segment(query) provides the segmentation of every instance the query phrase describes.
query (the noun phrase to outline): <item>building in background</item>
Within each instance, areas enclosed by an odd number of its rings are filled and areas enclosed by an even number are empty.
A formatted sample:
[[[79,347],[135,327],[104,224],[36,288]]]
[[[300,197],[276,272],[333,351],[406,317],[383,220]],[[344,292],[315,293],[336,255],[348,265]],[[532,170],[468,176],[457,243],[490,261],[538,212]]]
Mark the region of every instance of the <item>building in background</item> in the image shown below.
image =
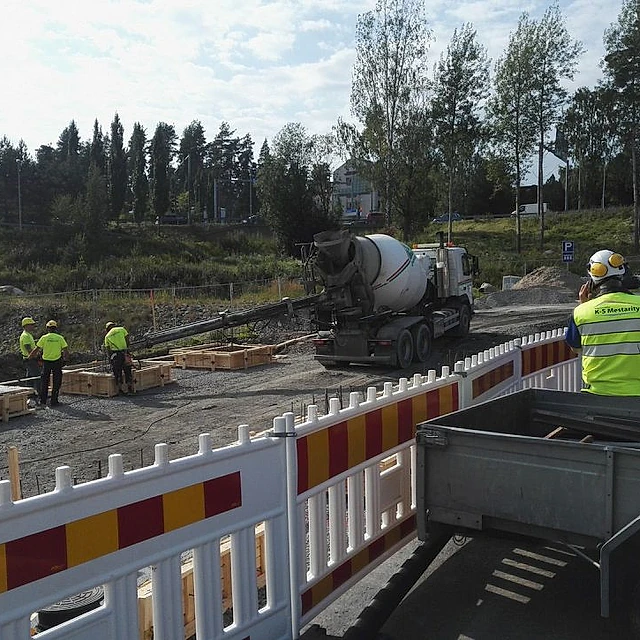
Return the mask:
[[[358,175],[354,165],[351,161],[347,161],[333,172],[333,188],[332,193],[334,209],[340,209],[343,218],[351,217],[365,221],[370,212],[379,210],[379,194],[368,181]]]

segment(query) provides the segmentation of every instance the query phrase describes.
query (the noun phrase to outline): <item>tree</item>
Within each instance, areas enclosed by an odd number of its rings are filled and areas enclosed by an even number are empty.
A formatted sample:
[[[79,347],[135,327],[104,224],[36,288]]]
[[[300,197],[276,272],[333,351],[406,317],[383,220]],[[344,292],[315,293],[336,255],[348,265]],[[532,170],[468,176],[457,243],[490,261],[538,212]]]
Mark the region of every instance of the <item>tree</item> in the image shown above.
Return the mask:
[[[127,163],[123,140],[124,128],[120,121],[117,111],[111,124],[111,136],[109,150],[109,164],[108,181],[109,195],[111,207],[111,215],[116,220],[122,212],[125,204],[127,189]]]
[[[540,21],[536,24],[534,41],[532,87],[532,97],[535,107],[535,121],[538,137],[538,207],[540,238],[540,247],[544,249],[544,214],[542,197],[544,176],[543,171],[543,161],[547,134],[556,123],[562,106],[566,99],[567,92],[561,82],[573,79],[578,60],[583,51],[582,43],[572,39],[565,25],[565,20],[556,3],[548,8]]]
[[[454,30],[453,36],[446,50],[441,56],[434,73],[434,95],[431,106],[436,132],[436,143],[441,151],[448,177],[448,210],[449,214],[448,237],[451,241],[452,231],[452,219],[455,175],[462,162],[469,160],[478,146],[482,135],[481,119],[480,115],[484,100],[488,94],[489,73],[486,49],[476,41],[476,32],[468,22],[460,31]]]
[[[377,0],[375,10],[359,15],[356,26],[356,59],[353,70],[351,98],[351,111],[360,123],[372,131],[367,141],[377,144],[366,144],[367,160],[380,165],[381,181],[384,196],[385,216],[388,224],[391,219],[391,198],[396,179],[397,141],[398,131],[403,125],[404,106],[415,102],[415,95],[422,95],[426,88],[427,50],[431,36],[424,14],[424,0]],[[351,157],[357,157],[356,153],[351,153]]]
[[[144,129],[140,123],[136,122],[133,127],[133,131],[128,148],[128,172],[130,183],[130,190],[133,200],[132,204],[134,219],[137,223],[142,222],[148,209],[149,189],[149,184],[147,176],[146,133]]]
[[[105,145],[102,130],[97,119],[94,120],[93,138],[91,143],[89,155],[91,164],[95,165],[103,174],[105,170],[106,160]]]
[[[151,201],[155,216],[161,216],[168,212],[171,206],[170,193],[170,183],[169,179],[171,162],[175,153],[176,135],[173,125],[161,122],[157,126],[150,144],[150,179]]]
[[[512,172],[515,184],[516,238],[516,251],[521,252],[521,223],[519,212],[521,179],[528,167],[527,158],[534,149],[536,134],[533,111],[534,105],[531,95],[531,79],[533,75],[535,40],[535,25],[524,12],[520,17],[517,28],[510,36],[506,51],[496,64],[494,84],[494,92],[488,103],[488,110],[492,136],[496,152],[505,162],[507,172]],[[505,174],[501,169],[500,174]]]
[[[81,155],[82,147],[80,140],[79,131],[73,119],[68,126],[62,132],[58,140],[56,154],[60,168],[62,187],[65,192],[75,197],[83,192],[87,173],[85,167],[83,167]]]
[[[207,146],[204,128],[200,121],[194,120],[184,129],[179,147],[179,162],[176,172],[177,184],[183,186],[187,196],[187,204],[189,219],[191,215],[190,209],[192,206],[201,211],[206,207],[207,195],[207,188],[205,174],[205,162]]]
[[[282,249],[290,255],[297,255],[297,243],[311,242],[314,234],[329,228],[331,221],[319,203],[313,185],[313,180],[327,180],[325,163],[313,164],[311,158],[313,144],[304,127],[298,123],[290,123],[284,126],[273,139],[271,151],[263,145],[258,166],[258,180],[257,189],[261,202],[261,211],[271,226]]]
[[[87,182],[86,206],[84,225],[84,229],[90,250],[100,245],[101,233],[103,231],[108,211],[108,203],[106,183],[104,175],[96,165],[92,164],[89,170]],[[86,257],[90,259],[91,255]]]
[[[603,68],[613,87],[618,91],[622,110],[622,132],[631,147],[633,187],[634,219],[634,251],[640,251],[640,187],[638,183],[638,144],[640,120],[640,111],[638,107],[640,99],[640,7],[635,0],[624,0],[616,23],[605,31],[604,40],[606,54],[603,63]]]

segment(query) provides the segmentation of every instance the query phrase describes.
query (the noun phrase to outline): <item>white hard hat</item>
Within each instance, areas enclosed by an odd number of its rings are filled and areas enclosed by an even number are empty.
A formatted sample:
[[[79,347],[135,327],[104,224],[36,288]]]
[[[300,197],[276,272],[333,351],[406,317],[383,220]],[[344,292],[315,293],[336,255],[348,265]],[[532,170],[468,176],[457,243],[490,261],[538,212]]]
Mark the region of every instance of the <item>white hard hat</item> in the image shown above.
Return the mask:
[[[624,260],[623,256],[610,250],[600,250],[592,255],[589,261],[588,272],[595,285],[607,278],[614,277],[618,277],[622,278],[624,274]]]

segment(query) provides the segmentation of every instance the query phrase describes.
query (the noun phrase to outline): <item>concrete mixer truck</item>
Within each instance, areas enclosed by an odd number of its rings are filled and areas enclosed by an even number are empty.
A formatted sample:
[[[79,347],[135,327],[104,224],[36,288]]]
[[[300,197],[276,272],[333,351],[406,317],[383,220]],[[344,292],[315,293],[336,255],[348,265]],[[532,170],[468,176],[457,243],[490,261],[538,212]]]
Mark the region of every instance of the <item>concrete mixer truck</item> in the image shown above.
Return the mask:
[[[200,333],[303,312],[308,314],[319,331],[315,340],[316,359],[328,367],[353,363],[370,363],[406,368],[413,362],[426,362],[431,350],[432,340],[445,334],[463,336],[468,333],[473,310],[472,279],[478,268],[477,260],[461,247],[445,246],[441,233],[439,243],[417,245],[411,248],[390,236],[381,234],[358,236],[343,230],[318,233],[304,255],[303,279],[307,296],[260,306],[252,309],[222,314],[215,318],[149,334],[133,342],[133,348],[147,347]]]
[[[307,261],[307,293],[315,293],[319,287],[322,294],[311,309],[318,328],[318,336],[314,341],[316,352],[315,358],[326,366],[350,363],[376,363],[406,368],[413,362],[425,362],[430,355],[432,340],[445,334],[463,336],[468,333],[473,310],[472,278],[478,269],[478,260],[463,248],[444,245],[442,233],[438,243],[415,245],[412,249],[389,235],[377,234],[357,237],[346,230],[321,232],[315,236],[313,249]]]

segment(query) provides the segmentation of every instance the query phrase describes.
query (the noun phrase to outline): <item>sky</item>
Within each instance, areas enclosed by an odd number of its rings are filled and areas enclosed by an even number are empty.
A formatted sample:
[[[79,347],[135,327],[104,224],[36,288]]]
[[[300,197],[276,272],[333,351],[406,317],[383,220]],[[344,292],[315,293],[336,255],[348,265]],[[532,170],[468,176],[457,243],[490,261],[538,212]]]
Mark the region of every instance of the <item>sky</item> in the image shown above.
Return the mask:
[[[123,124],[126,144],[136,121],[142,123],[150,139],[158,122],[173,124],[179,137],[190,122],[200,120],[210,141],[225,120],[239,137],[250,134],[258,150],[265,138],[269,140],[288,122],[301,122],[311,134],[329,132],[339,117],[350,119],[351,70],[355,57],[354,38],[357,15],[375,8],[375,0],[64,0],[2,0],[0,7],[0,51],[2,87],[0,94],[0,134],[16,144],[23,139],[32,155],[41,144],[55,145],[62,130],[74,119],[84,140],[91,140],[95,118],[106,134],[117,111]],[[432,68],[456,29],[471,21],[494,66],[524,10],[537,20],[552,0],[426,0],[427,17],[434,36],[429,55]],[[559,0],[570,34],[582,42],[586,51],[581,58],[577,76],[567,87],[593,86],[600,77],[604,29],[616,20],[623,0]]]

